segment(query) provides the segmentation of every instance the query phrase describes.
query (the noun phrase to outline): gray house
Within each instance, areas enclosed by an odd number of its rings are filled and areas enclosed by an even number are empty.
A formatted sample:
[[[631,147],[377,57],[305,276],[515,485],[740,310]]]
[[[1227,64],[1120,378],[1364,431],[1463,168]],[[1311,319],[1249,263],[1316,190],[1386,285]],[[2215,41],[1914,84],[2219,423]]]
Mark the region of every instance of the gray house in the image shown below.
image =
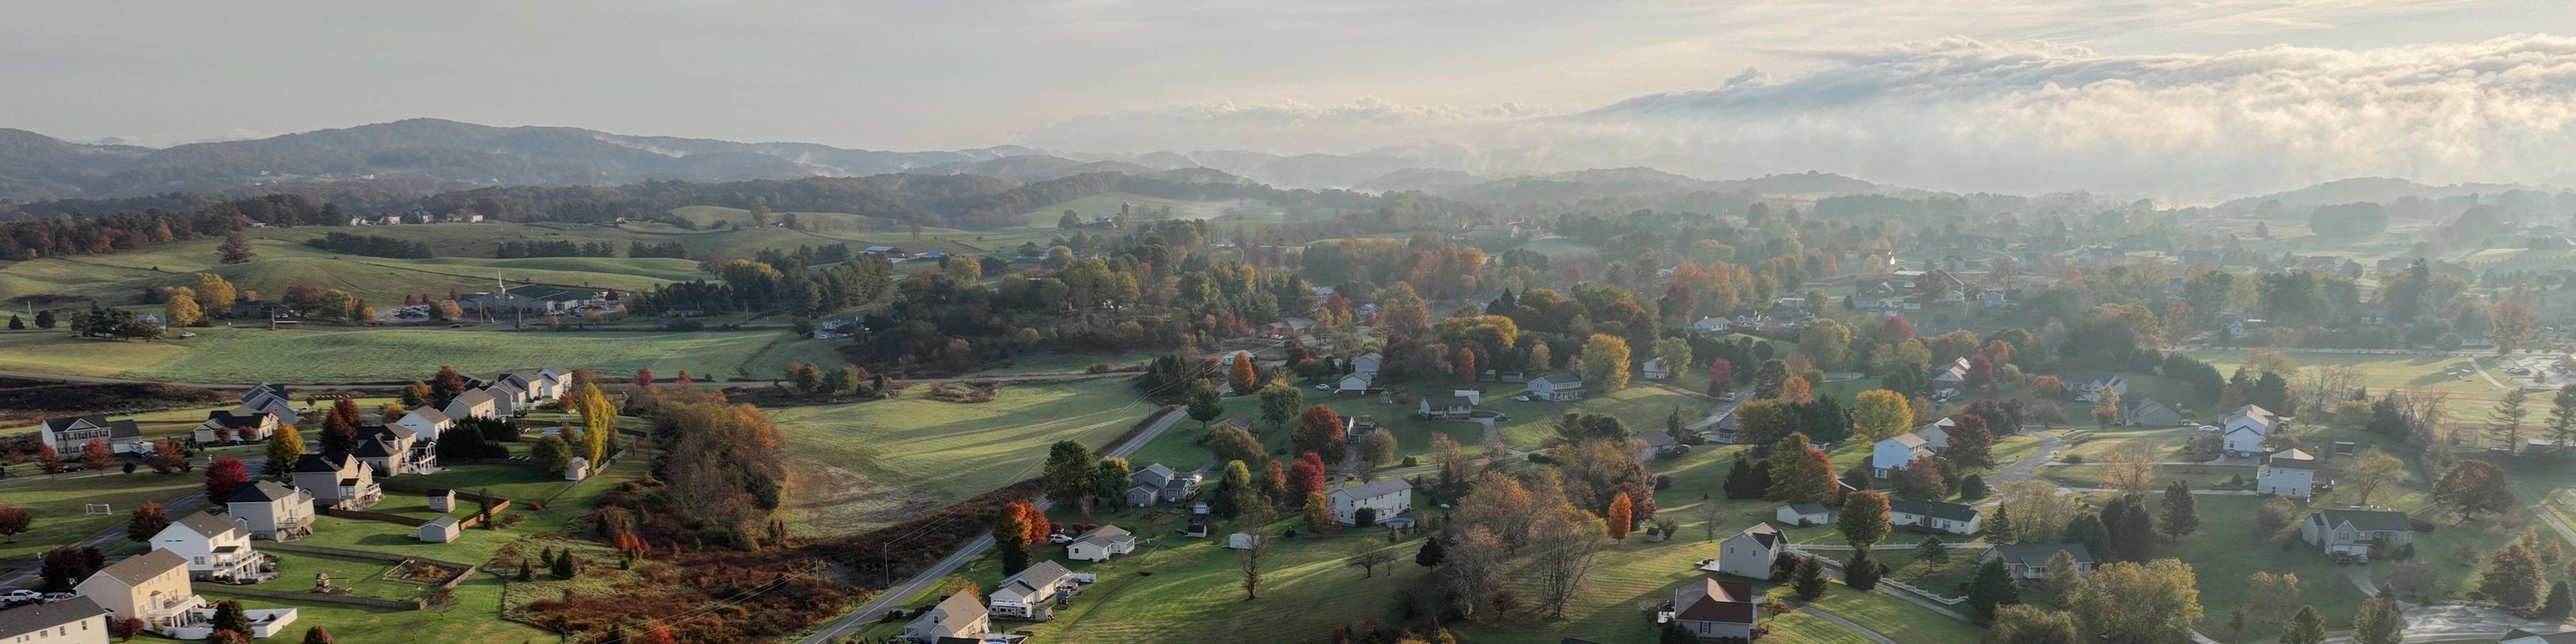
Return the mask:
[[[227,512],[231,519],[256,538],[266,538],[278,541],[292,541],[310,532],[315,513],[313,496],[302,490],[271,481],[262,481],[253,485],[237,488],[226,504]]]
[[[1549,401],[1565,401],[1582,399],[1584,392],[1584,385],[1580,375],[1569,372],[1552,372],[1529,380],[1527,385],[1534,399]]]
[[[2128,406],[2126,424],[2130,426],[2151,427],[2173,427],[2185,424],[2183,417],[2178,411],[2169,406],[2150,399],[2142,399]]]
[[[2381,510],[2326,509],[2313,512],[2301,525],[2301,538],[2307,543],[2319,546],[2322,552],[2330,554],[2369,554],[2374,546],[2401,547],[2412,543],[2412,525],[2405,513]]]
[[[1705,577],[1682,583],[1675,591],[1672,607],[1671,619],[1682,628],[1701,639],[1749,639],[1758,617],[1757,596],[1748,584],[1737,582],[1722,582]]]
[[[1186,498],[1194,491],[1200,479],[1196,473],[1180,473],[1168,466],[1156,463],[1131,472],[1127,500],[1133,507],[1146,507],[1161,502],[1178,502]]]
[[[2089,574],[2096,563],[2083,544],[2070,543],[2053,543],[2049,544],[2024,544],[1998,545],[1990,548],[1980,561],[2000,558],[2017,579],[2032,580],[2041,578],[2047,562],[2059,552],[2066,552],[2076,564],[2079,576]]]

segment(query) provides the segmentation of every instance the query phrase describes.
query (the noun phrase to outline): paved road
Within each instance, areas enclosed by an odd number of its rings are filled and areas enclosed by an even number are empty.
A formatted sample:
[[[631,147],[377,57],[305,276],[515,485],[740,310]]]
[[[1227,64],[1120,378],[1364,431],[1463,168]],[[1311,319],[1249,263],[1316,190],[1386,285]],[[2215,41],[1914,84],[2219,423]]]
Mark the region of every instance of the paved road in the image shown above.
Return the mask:
[[[31,565],[0,579],[0,588],[11,588],[28,587],[37,582],[41,571],[39,561],[28,561]],[[175,520],[194,512],[196,507],[206,501],[205,493],[201,490],[164,504],[167,514]],[[71,546],[76,547],[96,547],[106,551],[115,542],[126,539],[126,526],[118,525]]]
[[[2042,431],[2033,433],[2039,439],[2039,443],[2030,455],[1996,472],[1994,476],[1985,478],[1987,483],[1996,485],[2032,479],[2039,467],[2054,460],[2064,447],[2064,441],[2057,431]]]
[[[829,644],[849,635],[871,623],[890,610],[901,607],[900,603],[922,593],[995,545],[990,533],[977,537],[958,550],[898,585],[885,590],[853,612],[827,624],[816,633],[800,640],[800,644]],[[1126,442],[1103,453],[1103,457],[1127,457],[1186,416],[1182,413],[1169,413]],[[1047,501],[1039,500],[1040,508],[1047,507]]]
[[[0,370],[0,378],[48,381],[81,384],[164,384],[196,388],[238,390],[248,389],[255,384],[170,382],[126,379],[11,370]],[[891,379],[890,382],[909,385],[941,381],[956,382],[981,381],[1059,381],[1134,376],[1133,372],[1070,373]],[[281,383],[277,384],[290,387],[371,390],[391,390],[406,386],[408,382],[336,383]],[[698,380],[694,384],[703,387],[757,386],[773,382],[764,380],[742,381]]]

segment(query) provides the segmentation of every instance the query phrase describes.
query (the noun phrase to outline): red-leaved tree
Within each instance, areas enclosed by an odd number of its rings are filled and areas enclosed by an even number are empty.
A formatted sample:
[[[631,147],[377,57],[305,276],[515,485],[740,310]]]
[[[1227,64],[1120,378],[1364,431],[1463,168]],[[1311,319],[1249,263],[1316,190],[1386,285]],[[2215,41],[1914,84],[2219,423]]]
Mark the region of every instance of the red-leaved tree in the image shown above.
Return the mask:
[[[207,469],[204,486],[209,504],[226,504],[240,485],[249,481],[246,465],[241,459],[229,456],[215,458]]]
[[[1315,452],[1309,451],[1300,456],[1288,470],[1286,476],[1286,484],[1289,494],[1289,498],[1302,499],[1310,494],[1323,490],[1326,480],[1326,469],[1319,454]]]

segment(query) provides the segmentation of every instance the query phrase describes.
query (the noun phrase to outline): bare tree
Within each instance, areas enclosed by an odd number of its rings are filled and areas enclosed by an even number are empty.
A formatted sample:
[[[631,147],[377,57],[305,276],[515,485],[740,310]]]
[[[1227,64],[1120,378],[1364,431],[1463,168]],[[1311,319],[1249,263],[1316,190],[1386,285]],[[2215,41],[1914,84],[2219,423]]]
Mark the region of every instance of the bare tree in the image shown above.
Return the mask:
[[[1492,592],[1501,585],[1503,565],[1508,556],[1501,537],[1484,526],[1471,526],[1456,534],[1444,550],[1445,556],[1437,571],[1444,586],[1448,589],[1461,612],[1471,619],[1489,620],[1500,617],[1493,611]]]
[[[1387,544],[1384,540],[1373,538],[1363,538],[1353,543],[1353,553],[1346,561],[1345,565],[1349,567],[1361,567],[1364,571],[1364,577],[1373,577],[1375,568],[1393,562],[1396,557],[1394,553],[1386,548]]]
[[[1540,592],[1540,604],[1552,618],[1563,619],[1566,600],[1578,591],[1596,568],[1599,553],[1606,547],[1601,520],[1566,503],[1559,502],[1556,508],[1546,511],[1535,524],[1529,526],[1528,548],[1534,555],[1532,563]]]
[[[1241,519],[1252,537],[1246,547],[1237,549],[1238,564],[1243,576],[1242,586],[1245,592],[1247,601],[1257,599],[1262,576],[1263,561],[1271,547],[1266,528],[1273,517],[1269,505],[1256,503],[1245,509]]]
[[[2395,485],[2407,475],[2403,461],[2375,447],[2362,449],[2351,464],[2345,468],[2345,475],[2351,482],[2351,486],[2359,495],[2359,502],[2366,505],[2372,496],[2379,491]]]
[[[1722,529],[1723,510],[1715,500],[1709,500],[1701,503],[1697,508],[1697,514],[1700,519],[1705,541],[1713,541]]]
[[[2158,468],[2153,446],[2142,444],[2132,444],[2115,451],[2104,459],[2102,480],[2106,486],[2126,494],[2143,494],[2152,488]]]

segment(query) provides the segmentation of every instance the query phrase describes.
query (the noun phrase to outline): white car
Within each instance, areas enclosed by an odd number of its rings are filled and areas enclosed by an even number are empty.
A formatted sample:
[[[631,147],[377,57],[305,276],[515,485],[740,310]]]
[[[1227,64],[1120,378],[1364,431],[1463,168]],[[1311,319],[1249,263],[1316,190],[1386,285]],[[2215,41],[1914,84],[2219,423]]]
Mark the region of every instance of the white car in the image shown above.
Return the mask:
[[[1057,544],[1064,544],[1074,541],[1074,537],[1070,535],[1061,533],[1050,535],[1049,539],[1050,543]]]
[[[1333,389],[1333,383],[1318,383],[1315,387],[1316,390],[1321,391],[1329,391]]]
[[[1517,402],[1529,402],[1531,398],[1525,395],[1520,395],[1518,396],[1512,396],[1510,400]]]
[[[68,601],[77,598],[77,595],[73,593],[57,592],[44,594],[41,601],[48,604]]]
[[[43,597],[42,593],[33,590],[22,589],[11,591],[4,595],[0,595],[0,601],[11,603],[24,603],[37,601]]]
[[[177,334],[179,338],[192,338],[198,336],[193,332],[182,332],[181,334]]]

